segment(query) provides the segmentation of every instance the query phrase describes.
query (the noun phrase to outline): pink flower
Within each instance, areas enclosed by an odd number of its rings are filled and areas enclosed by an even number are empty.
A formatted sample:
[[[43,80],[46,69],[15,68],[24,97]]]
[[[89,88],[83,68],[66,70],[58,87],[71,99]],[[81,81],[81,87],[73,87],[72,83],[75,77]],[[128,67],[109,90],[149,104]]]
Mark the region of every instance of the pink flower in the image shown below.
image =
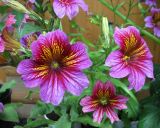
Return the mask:
[[[72,45],[69,42],[67,37],[65,33],[59,30],[57,30],[53,32],[49,32],[45,35],[40,35],[37,40],[32,43],[31,46],[32,53],[32,57],[33,58],[24,60],[18,65],[17,72],[22,75],[21,76],[26,86],[27,87],[32,88],[38,86],[40,86],[40,96],[43,101],[47,103],[51,103],[54,105],[59,105],[63,98],[65,91],[67,91],[73,94],[74,95],[80,95],[84,88],[87,88],[89,83],[88,79],[84,73],[82,73],[82,70],[87,68],[91,66],[92,64],[87,54],[85,46],[80,42],[78,42]]]
[[[152,8],[151,11],[152,16],[151,14],[151,16],[147,16],[145,19],[145,26],[148,28],[153,28],[154,34],[155,36],[160,37],[160,9],[156,8]]]
[[[103,84],[101,81],[98,81],[95,86],[93,92],[91,96],[87,96],[83,98],[80,102],[81,106],[83,106],[82,110],[83,110],[84,113],[89,112],[93,112],[94,110],[93,117],[94,121],[100,123],[105,113],[107,117],[111,120],[111,123],[115,122],[113,121],[118,121],[119,119],[114,109],[122,110],[127,108],[126,103],[128,99],[128,98],[121,95],[116,95],[116,91],[115,88],[111,82],[109,81]]]
[[[10,27],[14,24],[16,23],[15,15],[9,14],[6,20],[5,25],[6,27]]]
[[[5,48],[4,43],[5,45],[4,41],[0,35],[0,54],[2,51],[3,53]]]
[[[83,0],[54,0],[53,5],[53,7],[54,11],[59,18],[63,18],[66,14],[71,21],[73,18],[74,17],[78,14],[79,10],[79,6],[86,12],[88,12],[88,7]]]
[[[130,26],[129,27],[120,29],[118,28],[117,27],[114,34],[114,38],[116,43],[120,48],[119,50],[114,51],[111,53],[110,54],[106,60],[105,65],[111,67],[110,73],[110,77],[111,76],[115,78],[122,78],[128,76],[128,79],[130,83],[129,89],[135,88],[134,89],[137,91],[139,91],[143,86],[144,85],[146,76],[150,78],[154,78],[153,73],[153,69],[152,56],[148,47],[147,46],[146,42],[144,40],[140,35],[140,34],[136,27]]]

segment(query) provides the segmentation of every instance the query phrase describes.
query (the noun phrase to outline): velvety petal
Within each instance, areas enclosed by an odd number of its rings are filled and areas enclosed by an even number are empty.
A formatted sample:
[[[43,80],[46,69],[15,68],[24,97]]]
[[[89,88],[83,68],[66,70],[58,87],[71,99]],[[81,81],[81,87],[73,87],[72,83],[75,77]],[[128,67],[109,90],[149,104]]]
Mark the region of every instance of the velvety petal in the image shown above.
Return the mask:
[[[58,1],[60,0],[54,0],[53,5],[53,7],[54,11],[59,18],[63,18],[65,16],[66,12],[66,7],[62,4]]]
[[[70,4],[70,6],[66,7],[66,14],[71,21],[73,18],[74,17],[78,14],[79,10],[78,5],[76,4]]]
[[[22,61],[21,61],[18,66],[17,68],[17,72],[20,74],[21,74],[22,79],[24,82],[26,86],[27,87],[32,88],[38,86],[43,82],[43,78],[49,73],[48,66],[44,65],[40,65],[35,62],[34,60],[27,59]]]
[[[146,24],[145,22],[145,27],[149,28],[153,28],[154,26],[153,22],[151,21],[153,20],[152,17],[153,16],[148,16],[143,20],[145,20]]]
[[[4,44],[5,43],[1,36],[0,37],[0,52],[4,52],[5,47]]]
[[[81,70],[87,68],[89,68],[92,64],[92,63],[87,54],[86,48],[85,45],[80,42],[78,42],[72,45],[71,46],[71,50],[67,57],[66,56],[63,60],[63,64],[64,62],[66,66],[72,68],[70,67]]]
[[[66,90],[74,95],[75,95],[79,96],[85,88],[87,88],[89,84],[89,81],[86,75],[80,71],[78,70],[74,70],[67,68],[66,68],[62,70],[60,74],[61,78],[61,79],[63,82],[65,86]]]
[[[80,105],[83,106],[82,110],[84,113],[89,112],[95,111],[98,106],[98,101],[94,101],[94,99],[89,96],[84,97],[82,100],[81,98]]]
[[[106,114],[106,115],[111,121],[112,124],[114,121],[119,121],[119,120],[118,116],[116,112],[114,112],[114,110],[108,106],[105,110]]]
[[[134,67],[131,71],[131,74],[130,74],[128,79],[130,83],[129,87],[130,91],[133,87],[136,91],[138,91],[144,86],[145,82],[145,74],[139,70],[138,69],[134,69]]]
[[[155,27],[154,30],[154,35],[158,37],[160,37],[160,27]]]
[[[102,117],[103,119],[104,113],[103,108],[100,108],[96,110],[93,114],[93,120],[96,122],[101,123]]]
[[[60,30],[57,30],[53,32],[49,32],[45,35],[40,35],[37,40],[38,41],[33,42],[31,45],[32,54],[34,59],[38,60],[47,61],[47,62],[53,60],[53,54],[55,54],[54,57],[59,57],[57,56],[64,53],[62,52],[67,52],[67,47],[69,44],[69,42],[67,36],[64,32]]]
[[[85,11],[88,12],[88,5],[86,4],[85,3],[83,0],[78,0],[77,2],[80,7]]]
[[[120,50],[116,50],[116,51],[111,52],[107,58],[105,62],[105,65],[110,67],[111,66],[117,65],[118,64],[122,62],[122,60],[123,56],[124,56]]]
[[[0,102],[0,113],[3,112],[4,108],[3,103]]]
[[[49,76],[48,77],[45,82],[41,84],[40,89],[40,96],[42,100],[46,103],[52,103],[54,105],[59,105],[63,98],[65,90],[64,84],[56,73],[53,73]]]
[[[126,103],[128,100],[128,98],[124,96],[120,95],[113,97],[110,101],[111,108],[112,107],[120,110],[125,109],[127,108]]]
[[[116,90],[114,86],[111,82],[112,81],[107,81],[105,84],[105,85],[107,89],[105,89],[109,91],[109,93],[110,97],[114,96],[116,92]]]

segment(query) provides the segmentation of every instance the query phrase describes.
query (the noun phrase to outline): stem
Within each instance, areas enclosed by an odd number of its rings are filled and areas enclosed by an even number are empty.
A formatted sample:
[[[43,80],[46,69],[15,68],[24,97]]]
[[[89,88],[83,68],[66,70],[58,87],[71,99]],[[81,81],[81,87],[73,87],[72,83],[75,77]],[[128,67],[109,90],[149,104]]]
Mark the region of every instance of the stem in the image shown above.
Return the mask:
[[[99,2],[100,2],[109,9],[114,12],[114,13],[125,21],[125,19],[127,23],[137,27],[140,31],[141,33],[142,34],[146,36],[154,41],[158,44],[160,45],[160,39],[154,36],[154,35],[147,31],[143,29],[141,28],[143,27],[138,26],[136,23],[129,19],[126,20],[126,16],[125,16],[120,12],[112,7],[109,3],[104,0],[99,0]]]

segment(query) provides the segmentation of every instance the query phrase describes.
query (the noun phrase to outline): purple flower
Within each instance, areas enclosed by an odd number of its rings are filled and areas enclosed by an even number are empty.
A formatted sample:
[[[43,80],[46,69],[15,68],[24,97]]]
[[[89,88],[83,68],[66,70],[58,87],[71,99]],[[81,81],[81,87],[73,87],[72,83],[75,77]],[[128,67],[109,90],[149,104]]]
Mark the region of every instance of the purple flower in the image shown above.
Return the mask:
[[[152,6],[156,6],[156,0],[146,0],[145,4],[146,2],[146,6],[147,5],[151,7]]]
[[[49,32],[45,35],[40,35],[37,40],[38,41],[35,41],[31,44],[32,58],[21,61],[19,65],[18,64],[17,72],[21,75],[22,79],[27,87],[32,88],[38,86],[40,86],[40,96],[43,101],[47,103],[51,103],[54,105],[59,105],[63,98],[65,91],[67,91],[73,94],[74,95],[80,95],[84,88],[88,87],[89,82],[88,79],[84,73],[82,73],[82,70],[87,68],[91,66],[93,64],[92,63],[89,58],[86,51],[86,47],[80,42],[78,42],[72,45],[69,42],[68,38],[65,33],[59,30],[57,30],[53,32]]]
[[[35,0],[30,0],[28,1],[32,3],[32,4],[35,3]]]
[[[115,78],[122,78],[128,76],[128,79],[130,83],[129,89],[135,88],[134,89],[137,91],[139,91],[143,86],[144,85],[146,76],[150,78],[154,78],[153,73],[153,69],[152,56],[148,47],[147,46],[146,42],[144,40],[140,35],[140,34],[136,27],[130,26],[129,27],[120,29],[118,28],[116,28],[114,35],[114,39],[116,43],[120,48],[121,49],[111,52],[110,54],[106,60],[105,65],[111,67],[110,73],[110,77],[111,76]]]
[[[21,45],[25,48],[31,49],[30,48],[30,46],[32,42],[37,40],[37,39],[41,33],[42,32],[32,32],[32,33],[24,35],[20,40]]]
[[[5,46],[4,45],[5,43],[0,34],[0,53],[3,52],[4,52]]]
[[[116,91],[115,88],[111,82],[109,81],[103,84],[101,81],[98,81],[95,86],[91,96],[87,96],[83,98],[80,102],[81,106],[83,106],[83,112],[92,112],[94,111],[93,115],[94,121],[100,123],[105,113],[107,117],[111,120],[111,123],[115,122],[113,121],[118,121],[119,119],[117,113],[113,110],[115,109],[122,110],[127,108],[126,103],[128,99],[127,97],[120,95],[116,95]]]
[[[88,7],[83,0],[54,0],[53,5],[54,11],[59,18],[63,18],[66,14],[70,20],[78,14],[79,10],[79,6],[86,12],[88,12]]]
[[[152,16],[147,16],[145,19],[145,23],[146,21],[145,26],[148,28],[153,28],[154,34],[155,35],[158,37],[160,37],[160,9],[154,8],[151,9]]]
[[[2,103],[0,101],[0,113],[4,111],[4,107]]]

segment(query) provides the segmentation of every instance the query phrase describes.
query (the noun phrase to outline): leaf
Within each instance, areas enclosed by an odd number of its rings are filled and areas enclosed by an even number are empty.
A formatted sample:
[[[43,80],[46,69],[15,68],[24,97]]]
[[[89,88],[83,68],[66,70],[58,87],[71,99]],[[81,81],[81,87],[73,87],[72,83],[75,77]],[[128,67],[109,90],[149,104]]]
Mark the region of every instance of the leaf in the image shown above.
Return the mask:
[[[14,104],[6,104],[4,108],[4,110],[1,114],[0,112],[0,120],[6,121],[19,122],[18,113],[17,115],[16,109],[16,105]]]
[[[54,109],[53,105],[49,104],[46,104],[42,102],[38,101],[34,108],[32,110],[30,114],[30,118],[37,118],[39,116],[47,114],[52,112]]]
[[[53,125],[52,124],[51,128],[71,128],[71,123],[68,118],[68,116],[69,115],[65,114],[63,115],[62,115],[60,119]]]
[[[0,89],[0,93],[2,93],[6,92],[6,90],[10,89],[16,86],[16,82],[13,80],[11,81],[10,81],[6,83],[4,83],[4,84]]]
[[[41,119],[36,119],[38,120],[31,121],[24,126],[24,128],[36,128],[43,125],[47,125],[51,124],[51,125],[55,123],[55,122],[51,120]]]

